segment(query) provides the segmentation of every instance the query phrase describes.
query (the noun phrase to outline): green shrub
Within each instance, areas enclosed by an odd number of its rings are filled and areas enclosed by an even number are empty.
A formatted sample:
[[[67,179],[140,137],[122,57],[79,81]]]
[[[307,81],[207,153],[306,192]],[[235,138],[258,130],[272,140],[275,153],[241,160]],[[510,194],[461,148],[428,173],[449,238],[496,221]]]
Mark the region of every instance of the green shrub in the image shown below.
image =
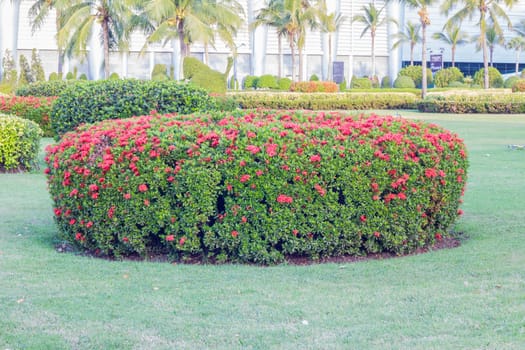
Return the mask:
[[[390,77],[388,76],[384,76],[381,81],[381,88],[390,88],[392,87],[392,83]]]
[[[88,80],[87,75],[84,73],[82,73],[79,77],[78,79],[81,80]]]
[[[110,80],[119,80],[120,78],[119,74],[115,72],[113,72],[113,74],[112,72],[108,78]]]
[[[308,82],[293,82],[290,87],[290,91],[295,92],[309,92],[307,93],[316,92],[338,92],[338,86],[336,83],[329,81],[310,81]]]
[[[515,92],[525,92],[525,79],[518,79],[512,86],[512,91]]]
[[[434,83],[436,87],[445,87],[449,86],[453,82],[463,82],[464,76],[462,72],[456,67],[450,67],[448,68],[442,69],[436,72],[434,78]]]
[[[257,82],[259,78],[255,76],[247,76],[244,78],[243,85],[243,89],[255,89],[257,85]]]
[[[342,82],[339,85],[339,91],[341,91],[342,92],[347,90],[347,82],[345,77]]]
[[[49,76],[48,81],[60,81],[62,80],[62,76],[59,74],[55,72],[51,72]]]
[[[278,85],[276,77],[272,75],[266,74],[268,75],[264,75],[260,76],[256,83],[256,88],[259,89],[277,89]]]
[[[49,80],[51,81],[36,82],[32,84],[20,87],[14,92],[18,96],[26,96],[47,97],[58,96],[66,89],[73,84],[77,84],[82,83],[74,80]]]
[[[471,86],[463,82],[457,81],[453,81],[449,83],[448,87],[453,88],[468,88]]]
[[[33,77],[31,72],[31,68],[27,59],[24,55],[20,55],[19,59],[20,73],[18,81],[18,86],[23,86],[33,82]]]
[[[52,125],[55,132],[59,136],[68,131],[72,130],[81,123],[91,123],[107,119],[127,118],[136,115],[144,115],[154,110],[160,113],[191,113],[211,107],[214,101],[208,95],[205,90],[186,84],[173,81],[143,81],[130,79],[128,80],[106,80],[86,82],[79,84],[73,84],[64,91],[54,103],[51,116]]]
[[[512,89],[515,83],[521,79],[519,76],[511,76],[505,80],[504,84],[504,88],[508,88]]]
[[[289,78],[283,77],[285,78],[280,78],[278,81],[279,90],[284,91],[289,91],[290,88],[292,83],[292,80]]]
[[[359,110],[382,109],[413,109],[417,107],[418,97],[412,93],[401,93],[353,92],[333,94],[334,93],[268,93],[241,92],[229,94],[241,108],[248,109],[260,108],[269,109],[297,109],[320,110]]]
[[[420,112],[443,113],[453,113],[457,114],[464,113],[485,113],[516,114],[525,113],[525,99],[523,95],[519,94],[487,94],[479,93],[475,95],[464,95],[466,94],[443,96],[428,96],[422,101],[418,103],[418,108]]]
[[[407,76],[411,78],[414,82],[417,88],[421,88],[422,84],[422,67],[420,66],[409,66],[402,68],[399,73],[398,76]],[[427,68],[427,87],[431,86],[433,81],[431,69]]]
[[[494,88],[499,88],[503,87],[503,78],[501,74],[497,69],[493,67],[489,67],[489,87]],[[480,86],[484,86],[484,68],[482,68],[476,72],[473,78],[474,85],[475,84]]]
[[[358,118],[334,112],[251,112],[234,116],[221,113],[191,116],[146,116],[123,120],[105,121],[65,135],[60,144],[48,148],[46,157],[49,188],[54,202],[55,218],[61,237],[83,249],[112,256],[138,254],[163,253],[178,260],[199,258],[205,261],[227,261],[269,264],[280,262],[290,256],[319,257],[389,252],[398,254],[415,251],[445,237],[458,215],[459,202],[465,185],[467,162],[464,145],[457,136],[437,126],[400,118],[374,116]]]
[[[310,81],[319,81],[319,77],[315,74],[312,74],[309,80]]]
[[[368,89],[372,88],[372,83],[370,79],[366,77],[361,77],[361,78],[354,76],[353,75],[351,82],[351,88],[354,89]]]
[[[378,77],[376,76],[374,76],[369,78],[371,82],[372,86],[372,88],[379,88],[380,86],[380,82]]]
[[[67,72],[66,76],[66,80],[75,80],[75,77],[73,72]]]
[[[45,81],[45,74],[41,59],[40,58],[36,49],[34,47],[32,51],[31,62],[31,73],[34,80],[32,80],[38,82],[42,81]]]
[[[399,75],[394,82],[394,88],[415,88],[416,86],[413,79],[409,76]]]
[[[37,165],[36,159],[38,154],[42,132],[36,123],[29,120],[13,116],[4,115],[0,114],[0,172],[14,172],[30,170]]]
[[[204,89],[209,92],[216,93],[226,93],[227,83],[226,75],[212,69],[198,59],[191,57],[185,57],[183,65],[184,78],[190,80],[195,85]]]
[[[151,80],[155,80],[157,81],[164,80],[169,80],[169,77],[167,73],[167,66],[164,64],[155,64],[151,74]]]
[[[4,97],[0,96],[0,113],[11,115],[30,120],[38,124],[42,131],[44,137],[50,137],[54,136],[51,126],[50,116],[53,102],[57,97],[45,97],[41,98],[32,96],[24,97],[15,96],[11,97]]]

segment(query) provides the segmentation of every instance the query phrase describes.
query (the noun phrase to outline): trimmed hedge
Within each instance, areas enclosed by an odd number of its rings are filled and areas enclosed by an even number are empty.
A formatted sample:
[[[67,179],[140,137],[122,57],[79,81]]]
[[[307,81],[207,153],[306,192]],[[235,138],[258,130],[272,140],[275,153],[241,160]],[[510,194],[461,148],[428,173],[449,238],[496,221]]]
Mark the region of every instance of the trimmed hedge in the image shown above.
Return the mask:
[[[462,95],[438,96],[429,95],[422,101],[418,103],[418,110],[422,112],[441,113],[493,113],[508,114],[525,113],[525,95],[521,94],[481,94],[470,95],[460,94]]]
[[[208,66],[196,58],[192,57],[185,57],[183,63],[183,68],[184,78],[190,81],[195,85],[202,88],[211,93],[225,93],[227,88],[227,75],[212,69]]]
[[[422,67],[417,65],[413,66],[407,66],[403,68],[399,71],[398,76],[407,76],[411,78],[414,82],[417,88],[421,88],[422,84]],[[433,77],[430,68],[427,68],[427,87],[431,86],[433,82]]]
[[[338,86],[336,83],[328,81],[310,81],[306,82],[293,82],[290,87],[290,92],[300,92],[307,93],[320,92],[333,93],[338,91]]]
[[[513,92],[525,92],[525,79],[519,79],[513,84],[512,89]]]
[[[268,75],[263,75],[258,78],[256,82],[256,88],[259,89],[276,89],[279,87],[277,82],[277,78],[275,76],[267,74]]]
[[[143,81],[131,79],[127,80],[111,80],[91,81],[72,85],[62,93],[54,103],[51,116],[52,126],[58,137],[83,123],[92,123],[107,119],[127,118],[136,115],[142,115],[147,114],[154,110],[160,113],[190,113],[213,108],[213,100],[205,90],[186,84],[173,81]]]
[[[30,120],[38,124],[43,132],[43,137],[51,137],[55,135],[51,127],[50,115],[51,113],[52,105],[56,97],[45,97],[41,98],[28,96],[28,97],[17,96],[9,97],[4,97],[0,96],[0,111],[6,114],[13,115]]]
[[[32,121],[14,116],[0,114],[0,172],[10,172],[27,171],[33,169],[37,164],[36,159],[38,154],[42,132],[38,125]]]
[[[379,93],[375,92],[367,93],[362,92],[350,93],[268,93],[246,92],[228,93],[242,109],[264,108],[267,109],[296,109],[319,110],[359,110],[382,109],[414,109],[417,107],[418,97],[411,93]]]
[[[372,87],[372,81],[367,77],[361,77],[361,78],[354,76],[351,81],[351,88],[354,89],[371,89]]]
[[[32,84],[20,87],[16,90],[15,94],[19,96],[51,97],[58,96],[65,90],[70,86],[74,84],[85,83],[85,81],[69,80],[52,80],[47,82],[45,81],[36,82]]]
[[[86,250],[112,256],[166,254],[177,260],[188,258],[222,262],[227,261],[269,264],[280,262],[290,256],[304,256],[314,259],[327,256],[354,255],[382,252],[406,253],[427,246],[444,237],[459,214],[458,207],[465,183],[467,163],[464,144],[457,136],[437,126],[398,118],[373,116],[358,118],[333,112],[284,112],[249,112],[235,116],[219,113],[209,115],[171,116],[152,115],[123,120],[108,120],[65,135],[59,144],[48,148],[46,158],[49,189],[53,198],[55,218],[61,237]]]
[[[450,86],[451,83],[459,82],[463,83],[464,76],[462,72],[456,67],[451,67],[443,69],[436,72],[434,78],[434,82],[436,87],[445,87]]]
[[[410,77],[401,75],[397,77],[394,82],[394,88],[406,89],[409,88],[415,88],[416,86],[413,79]]]

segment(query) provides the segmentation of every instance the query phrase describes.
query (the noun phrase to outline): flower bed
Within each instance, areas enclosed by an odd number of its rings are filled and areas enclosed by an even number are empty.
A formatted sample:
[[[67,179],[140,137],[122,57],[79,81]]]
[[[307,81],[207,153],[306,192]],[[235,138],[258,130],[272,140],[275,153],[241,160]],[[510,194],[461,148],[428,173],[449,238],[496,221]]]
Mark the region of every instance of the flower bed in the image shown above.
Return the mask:
[[[0,96],[0,112],[16,116],[33,121],[39,125],[43,132],[43,137],[50,137],[54,135],[51,125],[50,116],[52,105],[56,97],[44,97],[42,98],[29,96],[27,97],[17,97],[19,96],[6,97]]]
[[[55,217],[62,237],[85,249],[115,256],[138,254],[144,256],[152,252],[168,254],[175,259],[193,258],[269,264],[279,262],[290,256],[320,257],[384,252],[405,253],[433,243],[447,235],[447,230],[459,214],[458,207],[465,183],[467,163],[464,144],[457,136],[437,126],[390,117],[371,116],[358,118],[337,113],[258,112],[235,116],[218,113],[188,116],[152,115],[123,120],[110,120],[66,134],[60,143],[47,149],[49,188],[55,204]]]

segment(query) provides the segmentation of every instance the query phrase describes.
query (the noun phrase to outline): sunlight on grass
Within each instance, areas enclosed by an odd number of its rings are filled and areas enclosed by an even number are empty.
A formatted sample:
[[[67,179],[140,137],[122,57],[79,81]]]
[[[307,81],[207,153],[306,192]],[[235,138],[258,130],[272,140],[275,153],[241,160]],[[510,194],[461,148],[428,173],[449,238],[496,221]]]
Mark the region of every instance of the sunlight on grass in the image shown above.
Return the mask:
[[[265,267],[228,265],[212,266],[133,262],[113,262],[69,254],[59,254],[54,249],[57,232],[52,219],[51,201],[46,189],[45,177],[41,173],[0,175],[0,332],[0,349],[306,349],[522,349],[525,342],[525,244],[524,240],[525,152],[507,148],[508,144],[525,144],[525,116],[424,115],[411,111],[400,111],[403,117],[422,119],[440,124],[463,137],[469,149],[470,169],[463,216],[455,228],[467,237],[459,248],[394,259],[369,261],[360,263]]]

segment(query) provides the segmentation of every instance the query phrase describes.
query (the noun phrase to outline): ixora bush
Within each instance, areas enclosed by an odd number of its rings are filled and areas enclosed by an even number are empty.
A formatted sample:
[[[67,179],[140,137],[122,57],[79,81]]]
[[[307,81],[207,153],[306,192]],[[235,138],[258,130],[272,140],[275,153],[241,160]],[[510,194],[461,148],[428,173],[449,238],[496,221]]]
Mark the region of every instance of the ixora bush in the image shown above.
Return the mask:
[[[290,87],[290,92],[307,92],[305,93],[322,92],[333,93],[338,91],[338,86],[336,83],[327,81],[310,81],[306,82],[293,82]]]
[[[4,113],[9,115],[13,115],[33,121],[39,125],[43,132],[43,137],[52,137],[54,134],[51,127],[50,116],[52,104],[56,97],[46,97],[42,98],[34,97],[20,97],[16,96],[6,97],[0,96],[0,113]]]
[[[467,162],[464,144],[457,136],[437,126],[390,117],[371,116],[358,118],[337,113],[291,112],[260,112],[234,116],[222,113],[188,116],[152,115],[123,120],[108,120],[65,135],[59,144],[48,147],[46,159],[49,189],[54,201],[54,211],[61,237],[84,249],[114,256],[136,254],[165,253],[176,259],[189,258],[216,261],[252,262],[266,264],[280,262],[290,256],[320,257],[381,252],[405,253],[430,244],[447,236],[447,230],[460,213],[458,206],[465,186]]]
[[[190,113],[206,109],[213,108],[213,100],[205,90],[188,84],[171,81],[144,81],[130,79],[126,80],[106,80],[87,82],[72,85],[64,91],[54,103],[51,116],[52,127],[59,136],[83,123],[91,123],[107,119],[127,118],[136,115],[142,115],[147,114],[154,110],[160,113]]]
[[[0,114],[0,172],[14,172],[31,170],[35,166],[42,132],[36,123],[19,117]]]

